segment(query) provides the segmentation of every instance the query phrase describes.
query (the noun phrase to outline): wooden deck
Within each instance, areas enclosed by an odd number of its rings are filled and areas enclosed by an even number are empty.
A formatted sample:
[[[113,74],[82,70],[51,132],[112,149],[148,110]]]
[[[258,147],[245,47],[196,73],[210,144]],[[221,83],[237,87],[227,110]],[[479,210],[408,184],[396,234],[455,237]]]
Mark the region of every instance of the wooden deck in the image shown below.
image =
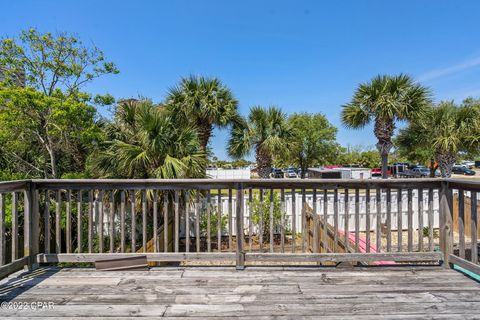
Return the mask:
[[[140,317],[151,318],[206,317],[260,319],[311,319],[315,318],[330,319],[480,319],[480,284],[451,269],[424,266],[420,267],[376,267],[348,269],[337,268],[249,267],[242,271],[237,271],[231,267],[175,267],[155,268],[149,271],[111,272],[102,272],[87,268],[42,268],[30,273],[13,275],[0,281],[0,301],[28,303],[33,302],[53,302],[53,309],[32,310],[28,308],[23,310],[0,310],[0,317],[63,317],[67,318],[86,317],[108,317],[121,318]]]

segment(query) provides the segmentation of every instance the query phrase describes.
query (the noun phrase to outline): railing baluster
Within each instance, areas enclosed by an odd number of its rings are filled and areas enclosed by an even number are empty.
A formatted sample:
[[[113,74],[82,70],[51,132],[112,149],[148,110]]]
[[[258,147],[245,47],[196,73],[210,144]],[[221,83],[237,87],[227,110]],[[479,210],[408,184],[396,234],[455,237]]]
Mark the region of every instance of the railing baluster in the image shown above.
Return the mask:
[[[323,247],[324,253],[328,253],[328,203],[328,190],[324,188],[323,197],[323,215],[324,219],[323,224]]]
[[[231,253],[233,250],[233,240],[232,236],[233,230],[233,221],[232,202],[232,189],[229,188],[228,193],[228,222],[229,250]],[[249,221],[251,218],[251,210],[250,212]],[[251,234],[249,234],[249,239],[251,236]]]
[[[99,201],[98,205],[99,211],[99,219],[98,223],[99,229],[98,228],[99,248],[99,253],[103,253],[104,249],[104,220],[105,200],[105,193],[103,189],[101,189],[98,196]]]
[[[419,237],[418,250],[420,252],[422,252],[424,248],[423,233],[423,224],[424,226],[423,219],[423,211],[424,213],[423,206],[423,189],[419,187],[418,192],[418,239]]]
[[[429,230],[428,235],[429,251],[434,251],[433,232],[434,219],[433,212],[433,204],[434,206],[433,200],[434,198],[433,189],[429,188],[428,199],[428,228]]]
[[[274,250],[274,233],[273,229],[274,223],[274,190],[272,189],[270,189],[270,224],[269,228],[270,232],[270,239],[269,237],[270,245],[270,252],[273,252]]]
[[[131,190],[130,193],[130,204],[131,210],[130,208],[131,218],[131,252],[134,253],[136,252],[136,201],[135,190]]]
[[[306,233],[306,197],[305,190],[303,187],[301,191],[302,195],[301,214],[301,225],[302,247],[302,252],[305,253],[306,249],[306,242],[307,238]]]
[[[221,189],[218,189],[217,192],[218,192],[217,197],[217,208],[218,206],[217,215],[217,251],[220,252],[221,252],[221,231],[222,233],[221,226],[221,220],[223,208],[222,207],[222,198]]]
[[[152,190],[153,194],[153,250],[156,254],[158,251],[158,194],[157,190]]]
[[[46,254],[50,254],[50,198],[49,191],[45,189],[45,193],[44,216],[44,249]]]
[[[66,195],[67,199],[66,204],[66,253],[71,253],[71,191],[69,188]]]
[[[143,253],[147,252],[147,198],[146,191],[144,188],[141,193],[142,209],[142,243]]]
[[[359,236],[360,224],[360,199],[359,190],[357,187],[355,190],[355,252],[360,252],[359,244],[360,240]]]
[[[387,232],[386,236],[387,242],[387,252],[392,252],[391,244],[392,240],[391,227],[391,214],[392,216],[391,209],[391,189],[387,187],[386,192],[386,202],[387,200],[386,207],[386,221],[387,229],[386,227]]]
[[[312,202],[313,208],[312,207],[313,215],[313,252],[315,253],[319,253],[318,240],[318,222],[317,201],[317,190],[315,187],[313,190]]]
[[[60,224],[61,220],[61,191],[57,189],[56,194],[56,201],[55,222],[55,229],[56,249],[56,253],[61,253],[61,228]]]
[[[295,189],[293,189],[291,190],[292,200],[292,253],[295,253],[296,245],[296,196]]]
[[[200,252],[200,214],[201,210],[200,205],[201,207],[200,198],[200,191],[196,189],[195,209],[196,210],[195,221],[195,225],[196,245],[196,252]]]
[[[413,250],[413,207],[412,194],[412,190],[410,187],[408,190],[408,252],[412,252]]]
[[[93,232],[94,234],[93,227],[93,223],[94,203],[94,192],[93,190],[89,190],[88,197],[88,202],[89,200],[88,207],[88,252],[91,253],[93,252]]]
[[[401,188],[397,189],[397,250],[398,252],[402,252],[403,228],[403,223],[402,219],[403,211],[403,202],[402,196],[403,198],[403,192]]]
[[[463,259],[465,259],[465,217],[464,190],[460,189],[458,191],[458,223],[459,245],[459,256]]]
[[[334,237],[333,252],[335,253],[339,253],[337,252],[339,237],[338,238],[339,227],[339,203],[338,190],[335,186],[334,193]]]
[[[210,252],[211,252],[211,194],[209,189],[207,192],[207,197],[206,201],[207,201],[206,205],[207,225],[207,251]]]
[[[163,198],[163,218],[164,222],[163,226],[164,236],[164,246],[163,250],[164,252],[168,252],[168,240],[169,226],[168,207],[168,194],[169,193],[165,192]]]
[[[252,194],[253,192],[251,187],[248,192],[249,198],[249,242],[249,249],[250,253],[252,251],[253,239],[252,240],[253,234],[253,198]],[[230,191],[229,198],[231,195],[231,188]]]
[[[5,223],[5,203],[4,196],[1,192],[0,195],[0,266],[5,265],[6,263],[6,241],[5,230],[6,232]]]
[[[382,223],[381,214],[382,209],[381,204],[381,190],[380,188],[376,188],[376,232],[375,230],[376,238],[376,252],[378,253],[382,252],[381,235],[382,234],[381,227],[381,221]]]
[[[179,233],[180,223],[179,218],[180,220],[179,213],[179,191],[175,189],[174,194],[174,239],[175,243],[174,244],[174,248],[175,252],[179,252]]]
[[[369,253],[370,253],[370,235],[371,231],[370,212],[371,207],[370,204],[371,203],[370,196],[370,190],[368,186],[365,191],[366,193],[366,252]]]
[[[109,225],[109,231],[110,235],[109,244],[109,251],[110,253],[114,253],[115,247],[115,242],[114,244],[115,238],[115,204],[114,191],[113,189],[110,193],[110,201],[109,220],[110,224]]]
[[[11,240],[12,245],[11,260],[13,261],[17,259],[18,259],[18,235],[19,231],[18,214],[18,206],[17,204],[18,200],[18,196],[16,192],[12,192],[12,215],[11,219],[12,223],[12,242]]]
[[[120,233],[121,231],[120,239],[121,237],[120,244],[120,248],[122,253],[126,252],[125,251],[125,205],[126,197],[125,190],[122,190],[120,196],[120,202],[121,200],[120,207],[120,216],[121,214],[120,221]]]
[[[238,185],[236,195],[236,229],[237,237],[236,260],[236,268],[240,270],[244,269],[245,259],[245,255],[243,246],[244,244],[244,231],[243,226],[244,220],[243,213],[243,189],[242,185]]]
[[[190,252],[190,211],[189,194],[189,190],[185,190],[185,234],[186,238],[185,243],[185,250],[186,252]]]
[[[285,200],[285,191],[282,187],[281,192],[281,253],[284,253],[285,247],[285,213],[286,209]]]
[[[82,194],[82,190],[78,190],[77,197],[77,253],[82,253],[83,249],[82,248],[82,208],[83,201]]]
[[[259,210],[259,236],[259,242],[260,252],[263,252],[263,197],[264,195],[263,188],[260,188],[259,193],[259,203],[260,201]]]
[[[346,188],[344,191],[344,215],[345,213],[344,222],[344,236],[345,248],[345,252],[348,253],[349,251],[349,189]]]
[[[477,231],[478,211],[477,192],[473,190],[471,192],[471,249],[471,261],[474,263],[478,264],[478,246]]]

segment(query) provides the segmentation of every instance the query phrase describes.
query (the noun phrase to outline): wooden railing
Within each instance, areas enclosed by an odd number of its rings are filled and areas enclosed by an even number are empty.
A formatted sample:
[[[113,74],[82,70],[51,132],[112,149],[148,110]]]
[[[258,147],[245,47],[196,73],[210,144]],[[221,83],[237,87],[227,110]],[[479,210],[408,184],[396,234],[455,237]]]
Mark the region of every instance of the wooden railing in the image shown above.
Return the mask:
[[[346,261],[369,263],[373,261],[402,262],[443,262],[446,266],[451,262],[478,273],[478,224],[477,205],[471,205],[465,210],[466,201],[472,204],[478,203],[477,194],[480,190],[480,183],[461,180],[429,179],[367,180],[273,179],[269,180],[37,180],[0,182],[0,277],[27,266],[31,267],[41,263],[76,262],[92,262],[107,258],[145,254],[149,262],[194,261],[198,260],[230,262],[241,269],[249,262],[317,263]],[[455,194],[459,203],[456,217],[453,203]],[[164,221],[171,221],[170,227],[163,229]],[[465,221],[469,222],[468,235],[465,231]]]

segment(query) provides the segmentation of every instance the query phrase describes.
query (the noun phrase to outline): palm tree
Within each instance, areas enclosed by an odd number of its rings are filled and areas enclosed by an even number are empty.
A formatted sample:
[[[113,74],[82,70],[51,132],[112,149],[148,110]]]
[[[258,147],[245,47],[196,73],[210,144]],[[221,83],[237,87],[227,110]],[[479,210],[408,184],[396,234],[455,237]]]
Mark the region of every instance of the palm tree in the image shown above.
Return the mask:
[[[463,106],[459,107],[455,106],[453,102],[442,102],[436,107],[431,107],[424,118],[419,121],[418,126],[422,129],[420,134],[424,139],[424,143],[432,144],[434,151],[435,159],[438,163],[442,177],[451,177],[452,168],[456,161],[459,152],[478,152],[480,145],[480,107],[476,106]]]
[[[201,147],[203,151],[207,151],[207,146],[213,130],[214,126],[222,128],[226,127],[234,123],[238,118],[238,103],[230,89],[223,85],[219,79],[190,76],[182,79],[178,85],[170,89],[166,101],[166,105],[179,122],[189,122],[197,128]]]
[[[275,155],[285,154],[288,149],[287,144],[290,132],[286,119],[286,114],[276,107],[264,108],[260,106],[255,106],[250,109],[249,118],[237,122],[233,127],[229,141],[228,152],[231,157],[238,158],[248,155],[254,148],[255,152],[258,173],[261,178],[268,178],[271,172],[273,162]]]
[[[378,141],[376,146],[381,156],[382,164],[382,178],[388,178],[388,155],[393,146],[392,137],[394,133],[396,121],[401,121],[414,119],[421,116],[423,110],[430,102],[430,93],[428,89],[419,84],[414,82],[412,78],[403,74],[396,76],[377,76],[368,83],[360,84],[356,90],[350,103],[343,106],[341,117],[344,126],[355,129],[362,128],[374,121],[374,133]]]
[[[171,114],[166,108],[154,105],[150,100],[126,100],[119,103],[113,122],[105,124],[105,131],[107,138],[97,153],[92,158],[92,166],[98,176],[104,178],[192,178],[204,176],[205,156],[200,146],[196,131],[190,127],[174,122]]]

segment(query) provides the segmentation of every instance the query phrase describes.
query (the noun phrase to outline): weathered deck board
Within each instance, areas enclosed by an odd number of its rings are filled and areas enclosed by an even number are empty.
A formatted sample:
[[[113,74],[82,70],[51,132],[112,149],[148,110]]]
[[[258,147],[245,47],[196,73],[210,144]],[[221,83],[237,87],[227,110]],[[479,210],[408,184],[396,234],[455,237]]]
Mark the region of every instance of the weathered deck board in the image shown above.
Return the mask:
[[[346,269],[299,267],[249,267],[243,271],[237,271],[233,268],[223,267],[167,267],[143,271],[125,271],[103,272],[85,268],[42,268],[30,274],[26,273],[15,275],[0,281],[0,301],[32,302],[43,301],[54,302],[52,310],[2,310],[1,317],[11,316],[28,318],[37,317],[66,317],[127,318],[132,316],[150,318],[161,317],[178,319],[216,317],[268,319],[281,318],[310,319],[314,318],[343,319],[354,317],[358,319],[410,319],[429,318],[452,319],[474,319],[480,315],[480,284],[453,270],[437,267],[402,267],[398,266]]]

